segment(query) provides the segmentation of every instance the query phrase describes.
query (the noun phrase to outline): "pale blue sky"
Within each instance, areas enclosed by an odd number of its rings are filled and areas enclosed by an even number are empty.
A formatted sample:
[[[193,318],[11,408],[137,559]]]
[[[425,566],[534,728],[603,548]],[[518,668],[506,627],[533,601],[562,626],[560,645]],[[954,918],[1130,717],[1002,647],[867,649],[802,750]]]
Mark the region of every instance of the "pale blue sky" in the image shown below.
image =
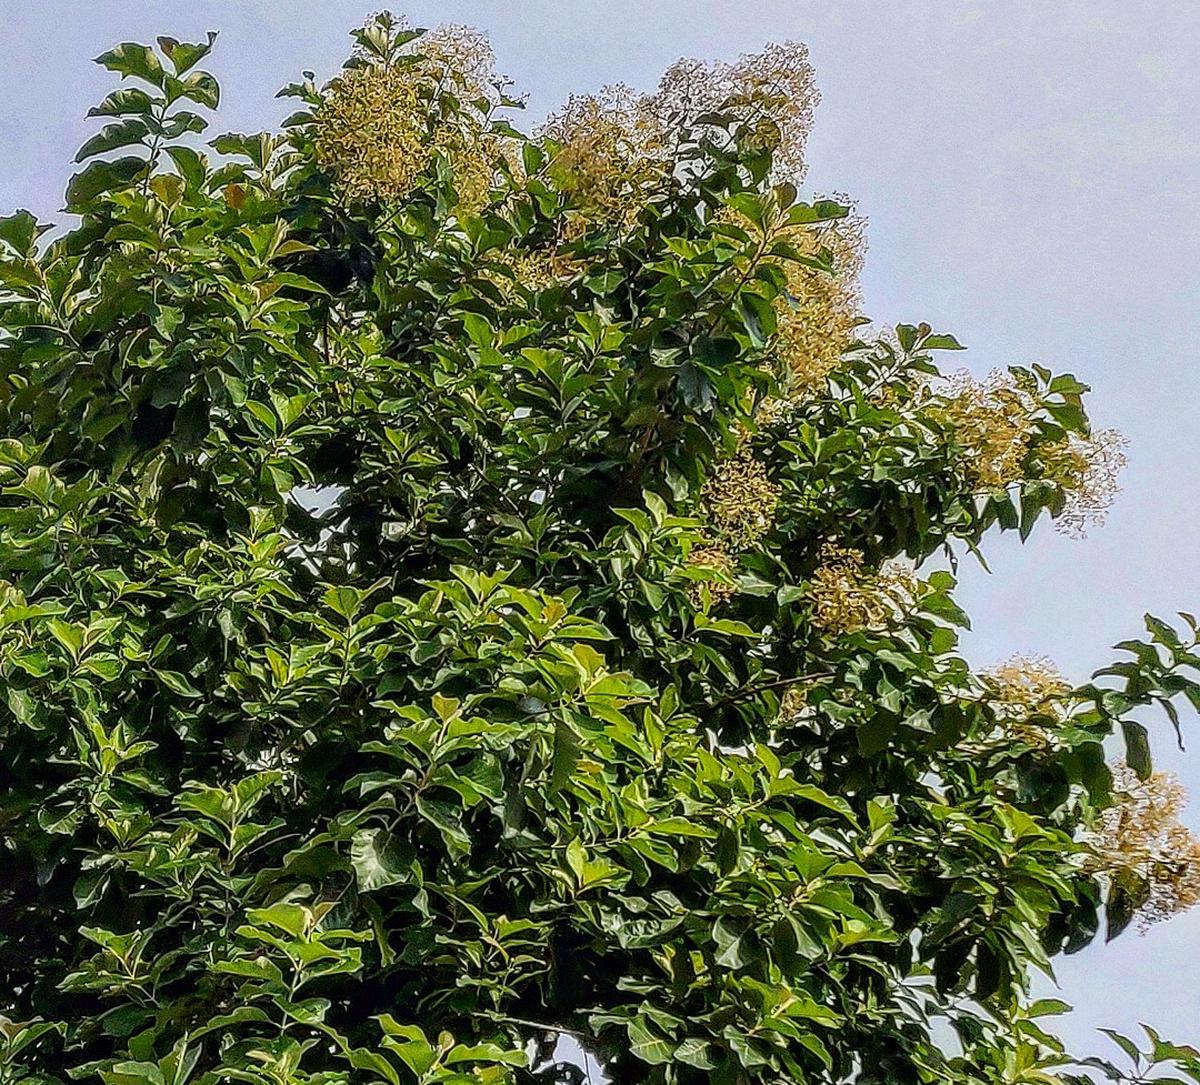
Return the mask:
[[[983,665],[1020,650],[1048,654],[1074,679],[1109,661],[1108,644],[1139,632],[1143,611],[1200,610],[1197,426],[1200,326],[1200,7],[1184,0],[946,2],[942,0],[738,0],[544,0],[395,2],[415,23],[467,22],[489,31],[503,69],[529,94],[532,119],[574,92],[617,81],[649,89],[665,66],[681,55],[725,58],[787,37],[808,42],[823,95],[809,157],[813,185],[852,194],[871,221],[865,290],[868,314],[881,323],[927,320],[971,347],[963,362],[979,372],[1017,362],[1072,370],[1095,387],[1093,417],[1129,435],[1131,463],[1109,525],[1078,543],[1046,531],[1024,549],[1006,540],[991,549],[992,576],[966,567],[960,598],[976,620],[967,651]],[[211,67],[223,84],[224,100],[214,131],[251,130],[276,122],[288,109],[273,93],[305,68],[330,76],[347,51],[346,33],[373,5],[341,0],[0,0],[4,45],[0,53],[0,214],[22,205],[48,217],[59,207],[72,153],[93,126],[83,115],[108,89],[110,77],[88,61],[116,40],[222,31]],[[1200,911],[1061,963],[1062,995],[1078,1007],[1064,1027],[1075,1047],[1101,1048],[1095,1025],[1131,1028],[1140,1017],[1182,1040],[1200,1041]],[[1159,762],[1177,770],[1198,797],[1188,820],[1200,827],[1200,727],[1190,718],[1196,752],[1174,754],[1165,722],[1155,721]]]

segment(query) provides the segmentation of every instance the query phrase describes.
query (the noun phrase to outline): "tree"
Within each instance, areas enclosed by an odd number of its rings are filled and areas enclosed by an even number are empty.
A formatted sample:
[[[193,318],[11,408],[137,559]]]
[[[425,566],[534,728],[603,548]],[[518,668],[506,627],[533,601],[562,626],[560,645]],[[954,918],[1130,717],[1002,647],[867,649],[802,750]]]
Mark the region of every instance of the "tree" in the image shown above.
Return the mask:
[[[108,1085],[573,1082],[580,1071],[552,1055],[558,1036],[575,1035],[617,1082],[1071,1082],[1145,1079],[1097,1060],[1078,1066],[1038,1021],[1063,1005],[1028,1001],[1028,976],[1054,957],[1196,901],[1200,846],[1172,818],[1180,796],[1151,766],[1142,707],[1200,700],[1196,620],[1120,645],[1125,659],[1074,689],[1041,660],[975,673],[956,651],[954,577],[930,559],[979,551],[989,533],[1102,518],[1121,456],[1119,438],[1089,426],[1079,380],[1034,366],[979,382],[940,374],[933,357],[960,344],[922,324],[872,331],[860,320],[854,286],[862,228],[846,201],[797,196],[815,91],[803,48],[789,44],[712,68],[681,61],[651,96],[619,89],[573,100],[532,135],[503,120],[516,105],[482,38],[458,27],[422,33],[384,15],[362,29],[346,71],[321,90],[307,72],[284,133],[197,139],[219,98],[202,43],[121,44],[98,60],[124,80],[93,112],[108,122],[83,148],[65,200],[77,220],[53,239],[26,211],[0,220],[0,665],[4,686],[0,979],[7,1004],[0,1074],[5,1082],[102,1078]],[[1149,1034],[1148,1059],[1200,1081],[1200,1054]],[[1104,740],[1121,732],[1125,764],[1106,765]]]

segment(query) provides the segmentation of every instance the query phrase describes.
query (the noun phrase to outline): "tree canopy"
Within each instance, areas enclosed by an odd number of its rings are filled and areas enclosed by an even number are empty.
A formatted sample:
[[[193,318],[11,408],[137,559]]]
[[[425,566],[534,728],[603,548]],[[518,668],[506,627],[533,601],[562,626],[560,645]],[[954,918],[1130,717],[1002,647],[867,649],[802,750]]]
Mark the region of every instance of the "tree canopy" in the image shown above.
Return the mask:
[[[1104,517],[1122,459],[1120,436],[1089,423],[1081,381],[1034,365],[979,380],[938,368],[958,340],[923,324],[873,329],[859,312],[862,221],[846,199],[799,193],[816,92],[804,47],[788,43],[722,65],[680,61],[650,95],[619,87],[575,98],[529,133],[481,35],[455,26],[424,32],[383,14],[360,30],[347,68],[324,87],[306,72],[282,132],[200,139],[219,94],[203,42],[122,43],[98,59],[122,81],[92,113],[105,123],[81,148],[58,229],[22,212],[0,220],[0,668],[4,689],[0,799],[0,1083],[102,1079],[107,1085],[377,1085],[583,1081],[555,1044],[571,1035],[616,1083],[1070,1083],[1144,1080],[1149,1063],[1200,1082],[1200,1054],[1147,1033],[1146,1050],[1117,1037],[1134,1068],[1070,1058],[1043,1020],[1067,1007],[1029,997],[1031,975],[1062,955],[1200,900],[1200,843],[1175,819],[1183,796],[1150,762],[1147,707],[1181,728],[1176,700],[1200,706],[1197,620],[1159,621],[1081,688],[1037,658],[977,671],[958,652],[954,567],[997,532],[1084,528]]]

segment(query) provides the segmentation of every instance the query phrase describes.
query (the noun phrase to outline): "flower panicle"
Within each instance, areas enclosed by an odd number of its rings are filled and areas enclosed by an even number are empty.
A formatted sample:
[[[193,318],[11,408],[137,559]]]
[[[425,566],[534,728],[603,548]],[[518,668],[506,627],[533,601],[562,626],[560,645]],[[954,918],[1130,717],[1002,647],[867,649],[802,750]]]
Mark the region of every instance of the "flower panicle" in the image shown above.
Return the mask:
[[[736,569],[734,558],[720,545],[709,545],[690,550],[686,562],[689,567],[705,573],[702,579],[693,579],[687,584],[686,593],[694,608],[702,609],[706,606],[718,606],[737,594],[737,586],[734,580]]]
[[[1091,849],[1091,872],[1121,883],[1140,887],[1139,926],[1143,932],[1154,924],[1172,917],[1200,904],[1200,838],[1178,819],[1188,799],[1183,786],[1172,773],[1156,772],[1143,781],[1126,765],[1117,765],[1114,771],[1114,802],[1103,812],[1099,828],[1086,839]]]
[[[779,309],[776,350],[782,364],[784,389],[791,399],[803,399],[821,389],[839,362],[861,317],[862,300],[859,282],[866,250],[865,219],[854,211],[846,217],[817,226],[788,230],[786,239],[804,256],[828,255],[832,262],[832,274],[790,260],[783,265],[788,287]]]
[[[1074,538],[1082,538],[1090,527],[1103,527],[1120,488],[1119,475],[1127,464],[1127,439],[1116,429],[1095,430],[1087,437],[1072,433],[1063,441],[1053,446],[1043,454],[1043,476],[1061,486],[1065,494],[1064,507],[1054,523],[1058,531]]]
[[[960,450],[969,481],[982,490],[1001,490],[1024,482],[1048,482],[1058,487],[1064,498],[1055,520],[1057,530],[1072,537],[1082,537],[1090,526],[1103,526],[1119,488],[1119,476],[1127,461],[1125,437],[1114,429],[1096,430],[1086,434],[1072,433],[1050,443],[1039,442],[1038,412],[1043,408],[1034,387],[1021,378],[995,370],[982,382],[963,372],[951,376],[947,390],[934,401],[933,414],[949,431]]]
[[[1053,727],[1065,717],[1063,703],[1073,687],[1050,659],[1044,656],[1017,654],[985,672],[983,678],[988,690],[990,705],[1003,732],[1035,749],[1046,749],[1052,746]]]
[[[780,496],[779,488],[769,477],[765,466],[746,450],[720,463],[704,488],[701,500],[707,517],[709,534],[725,548],[734,551],[750,549],[770,530],[774,523]]]
[[[849,634],[885,628],[896,616],[908,610],[920,588],[911,568],[898,561],[885,563],[879,570],[869,570],[863,553],[828,541],[818,552],[818,566],[810,577],[809,592],[812,624],[827,634]]]
[[[360,200],[398,200],[409,196],[439,154],[449,163],[462,207],[476,209],[485,203],[495,176],[495,162],[505,148],[489,126],[490,111],[499,103],[503,82],[495,73],[494,56],[485,35],[466,26],[446,25],[418,35],[394,56],[375,38],[390,35],[405,24],[379,15],[360,34],[360,42],[374,43],[372,50],[361,45],[350,66],[327,86],[323,101],[313,115],[314,157],[349,198]],[[450,111],[444,107],[447,96],[466,105]]]
[[[1033,441],[1035,432],[1034,419],[1037,404],[1029,390],[1023,387],[1008,373],[994,371],[981,381],[962,371],[951,376],[947,390],[934,413],[949,429],[962,452],[966,471],[971,481],[981,489],[996,490],[1004,489],[1025,479],[1025,460]]]
[[[552,167],[560,182],[574,194],[584,214],[611,224],[628,226],[635,221],[645,201],[647,190],[663,186],[675,175],[680,141],[701,139],[713,125],[703,118],[718,114],[727,119],[746,149],[771,154],[773,178],[799,181],[805,172],[804,149],[819,96],[805,45],[793,42],[768,45],[761,53],[743,55],[736,61],[710,64],[685,58],[669,67],[654,94],[640,94],[619,83],[594,94],[574,95],[546,120],[541,131],[559,146]]]

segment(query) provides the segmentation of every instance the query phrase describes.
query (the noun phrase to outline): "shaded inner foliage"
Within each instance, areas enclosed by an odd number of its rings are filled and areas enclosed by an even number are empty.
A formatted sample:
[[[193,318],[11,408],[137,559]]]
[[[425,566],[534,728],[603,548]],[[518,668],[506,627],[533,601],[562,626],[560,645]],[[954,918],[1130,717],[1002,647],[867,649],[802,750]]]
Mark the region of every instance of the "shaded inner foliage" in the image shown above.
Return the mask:
[[[104,119],[66,193],[76,223],[50,240],[28,212],[0,219],[0,664],[5,696],[0,790],[0,1080],[136,1083],[578,1082],[580,1071],[552,1054],[559,1036],[575,1035],[615,1082],[1030,1082],[1136,1079],[1102,1061],[1077,1066],[1037,1020],[1065,1007],[1026,999],[1029,974],[1165,901],[1163,863],[1122,855],[1105,739],[1124,736],[1127,788],[1152,775],[1140,707],[1199,697],[1195,621],[1182,633],[1158,621],[1092,684],[1074,690],[1039,665],[976,675],[956,651],[954,577],[926,560],[982,547],[986,535],[1104,509],[1079,380],[1017,368],[988,391],[942,378],[933,357],[960,344],[922,324],[870,336],[854,311],[858,227],[844,201],[799,199],[794,180],[815,96],[803,50],[778,46],[730,65],[673,67],[659,93],[576,99],[538,134],[521,134],[483,39],[454,27],[426,36],[383,15],[357,33],[356,56],[334,84],[287,87],[301,108],[280,134],[225,135],[197,149],[219,88],[199,66],[214,43],[122,44],[99,60],[124,80],[93,113]],[[1151,1035],[1147,1058],[1196,1076],[1197,1054]]]

